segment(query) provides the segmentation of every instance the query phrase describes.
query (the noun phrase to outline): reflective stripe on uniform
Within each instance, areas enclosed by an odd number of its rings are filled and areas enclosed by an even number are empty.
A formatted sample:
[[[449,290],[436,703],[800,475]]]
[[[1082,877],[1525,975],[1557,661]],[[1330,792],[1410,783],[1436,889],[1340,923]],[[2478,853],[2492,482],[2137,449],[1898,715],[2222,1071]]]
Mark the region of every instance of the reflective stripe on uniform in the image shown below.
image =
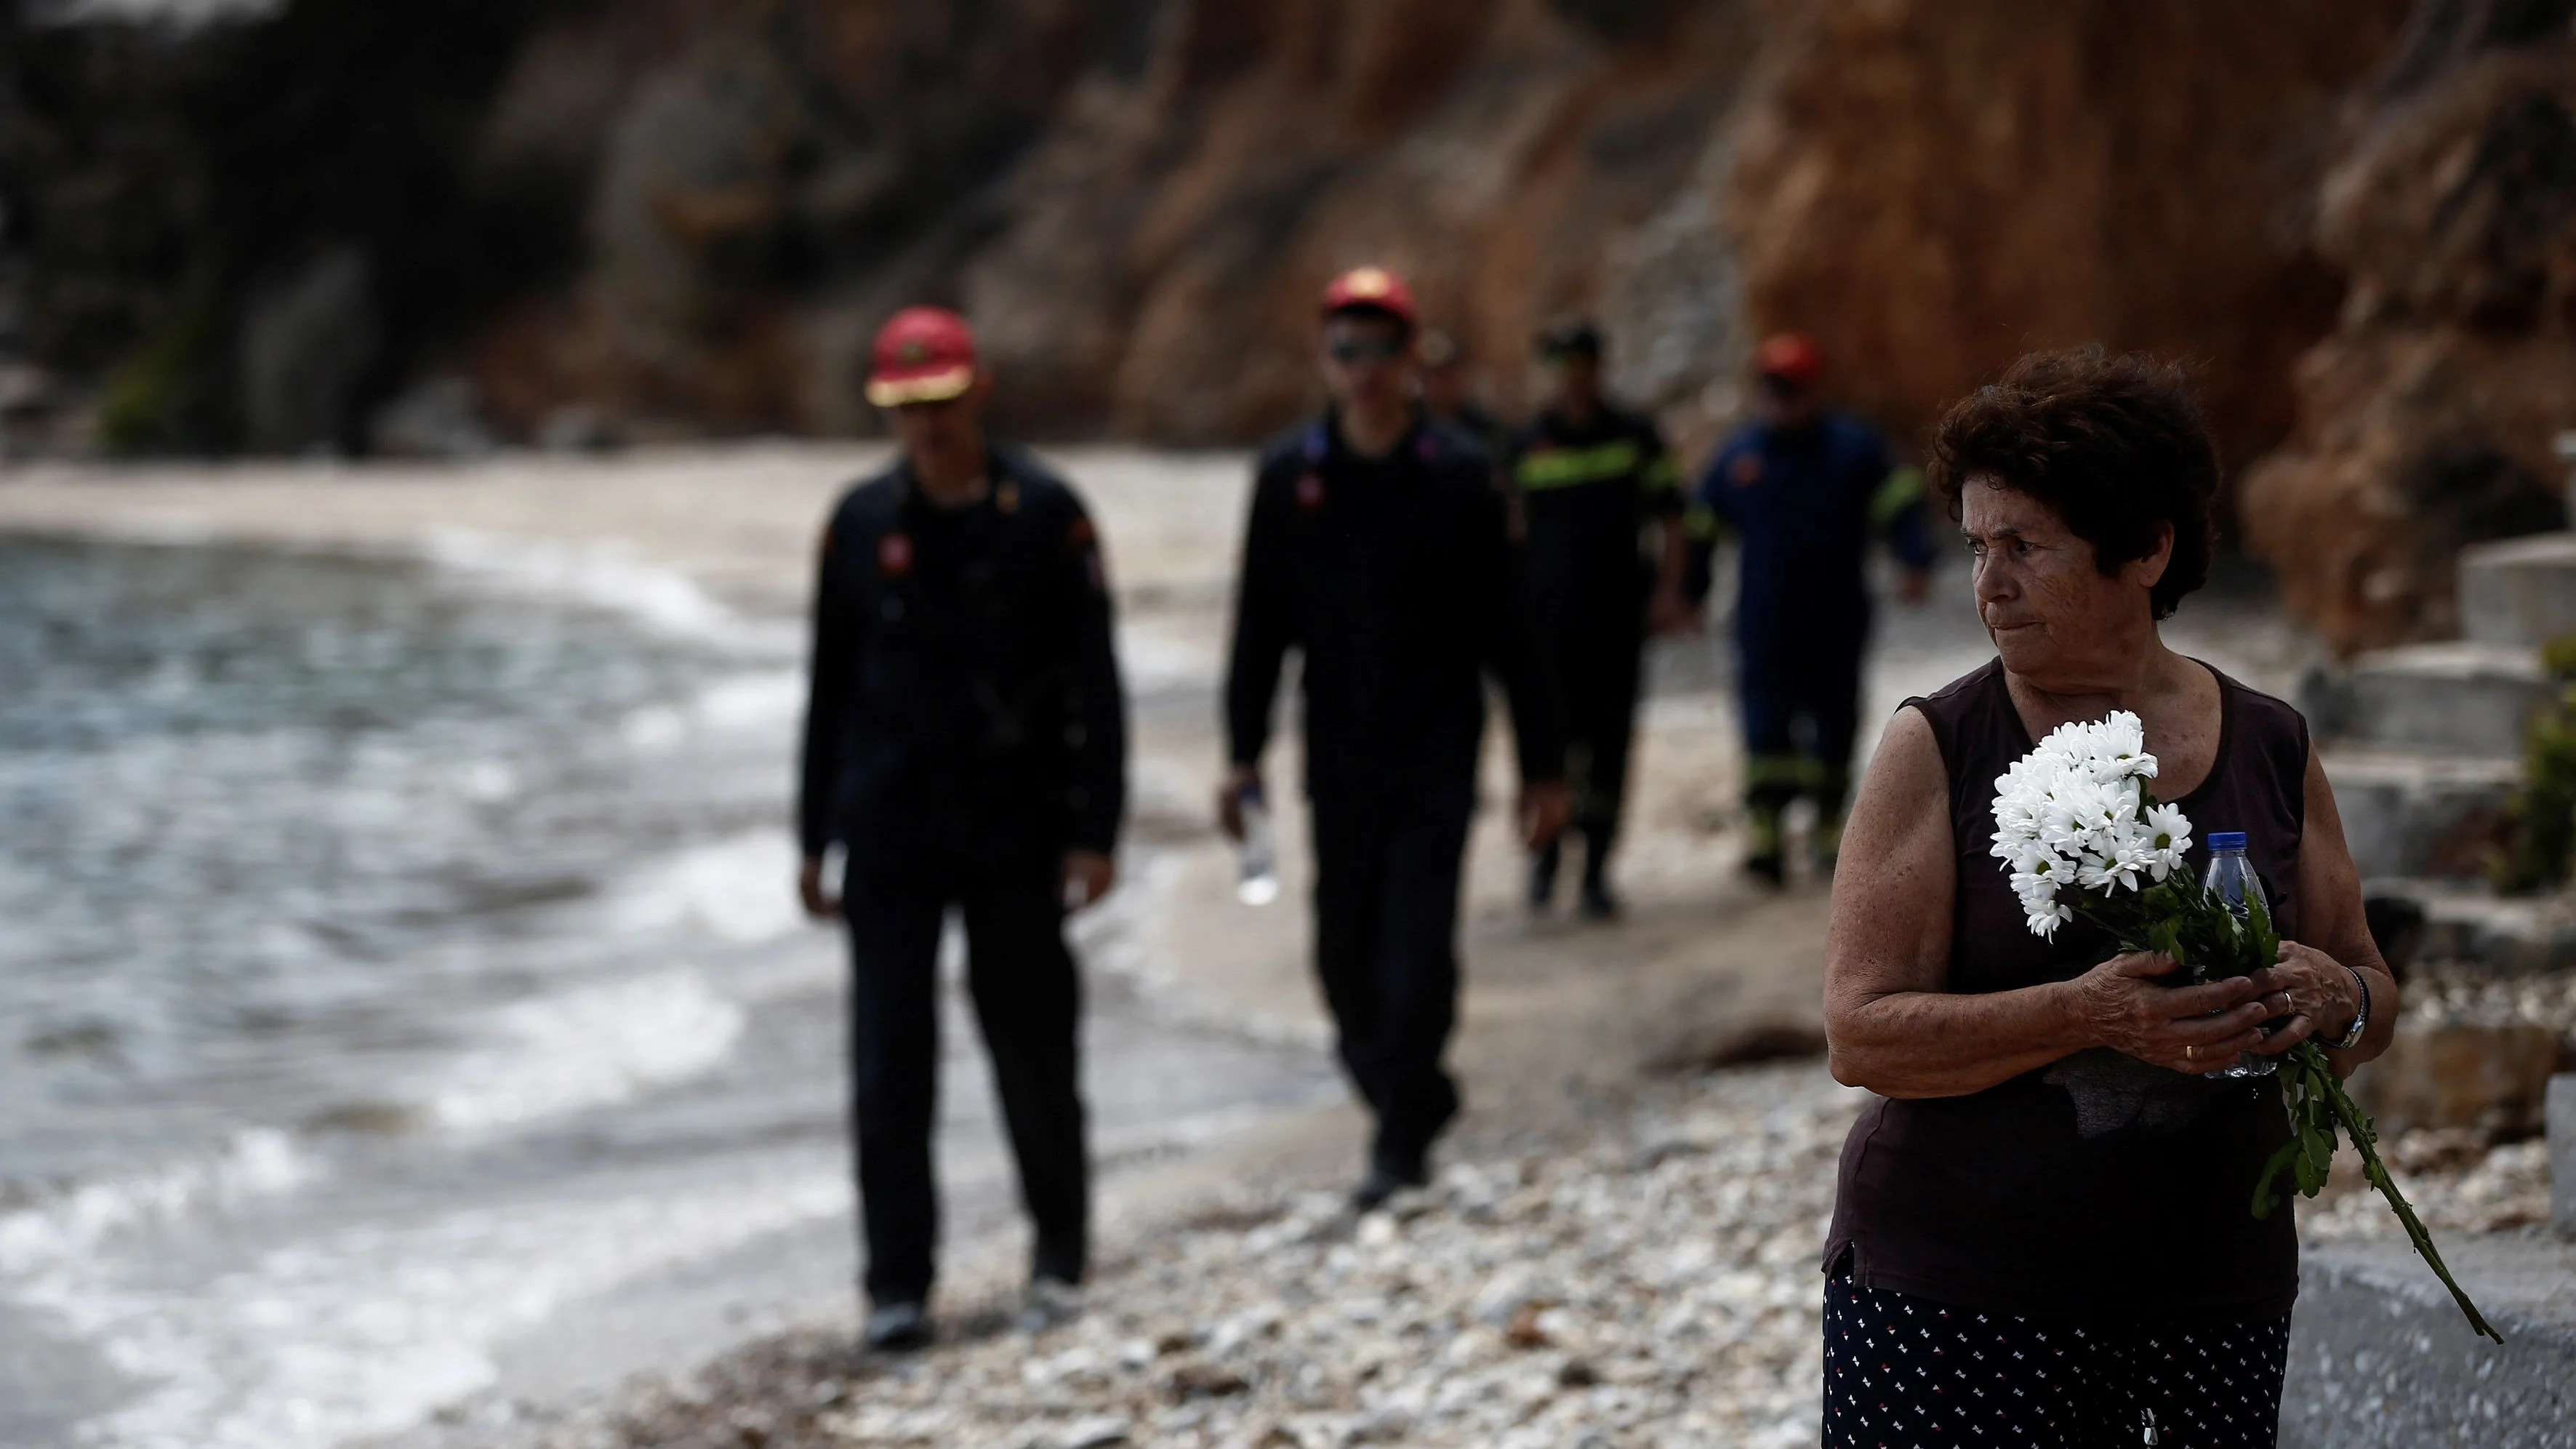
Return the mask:
[[[1926,495],[1925,478],[1921,470],[1911,466],[1902,466],[1892,470],[1885,478],[1872,499],[1869,512],[1871,527],[1883,530],[1908,508],[1922,501]]]
[[[1622,439],[1589,447],[1554,449],[1523,454],[1514,471],[1514,480],[1525,490],[1543,490],[1602,482],[1625,476],[1636,470],[1642,456],[1639,444],[1634,439]]]
[[[1754,754],[1747,760],[1746,782],[1749,788],[1784,787],[1811,790],[1828,783],[1829,769],[1822,759],[1807,753],[1786,753],[1782,754]]]
[[[1675,490],[1680,486],[1680,475],[1677,463],[1669,452],[1660,452],[1648,462],[1641,476],[1641,485],[1649,492]]]
[[[1795,754],[1755,754],[1748,759],[1746,770],[1746,783],[1751,787],[1801,786],[1810,782],[1820,770],[1820,764],[1811,757]]]

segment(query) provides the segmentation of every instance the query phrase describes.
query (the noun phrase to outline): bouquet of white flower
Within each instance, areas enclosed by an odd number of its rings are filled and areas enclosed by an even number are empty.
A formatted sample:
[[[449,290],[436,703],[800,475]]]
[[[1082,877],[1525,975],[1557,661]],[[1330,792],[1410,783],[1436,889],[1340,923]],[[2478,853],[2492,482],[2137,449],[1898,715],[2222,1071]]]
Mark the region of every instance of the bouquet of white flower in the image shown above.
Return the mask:
[[[2147,785],[2157,774],[2157,761],[2143,749],[2143,724],[2135,714],[2115,711],[2105,721],[2062,725],[1995,781],[1993,854],[2008,872],[2032,933],[2052,939],[2059,926],[2080,916],[2106,929],[2124,950],[2158,952],[2181,965],[2195,982],[2247,975],[2276,963],[2281,943],[2258,892],[2243,902],[2244,914],[2191,878],[2184,865],[2193,825],[2177,806],[2157,803]],[[2453,1279],[2417,1215],[2396,1188],[2377,1152],[2374,1126],[2347,1095],[2319,1046],[2311,1039],[2279,1055],[2279,1073],[2292,1131],[2291,1140],[2268,1162],[2256,1186],[2251,1211],[2262,1219],[2280,1206],[2274,1183],[2286,1168],[2302,1194],[2313,1198],[2327,1180],[2339,1128],[2360,1154],[2367,1179],[2388,1201],[2420,1255],[2429,1263],[2479,1334],[2503,1341]]]

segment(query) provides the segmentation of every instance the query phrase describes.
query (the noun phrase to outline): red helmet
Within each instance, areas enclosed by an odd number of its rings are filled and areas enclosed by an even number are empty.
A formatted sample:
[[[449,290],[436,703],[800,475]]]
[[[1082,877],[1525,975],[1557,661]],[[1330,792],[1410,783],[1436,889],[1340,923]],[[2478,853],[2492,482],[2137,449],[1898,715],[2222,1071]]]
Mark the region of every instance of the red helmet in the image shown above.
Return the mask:
[[[1334,278],[1323,291],[1319,311],[1324,316],[1351,309],[1369,309],[1389,314],[1410,330],[1418,323],[1418,308],[1412,291],[1403,279],[1387,269],[1372,265],[1364,265],[1347,271]]]
[[[895,313],[876,336],[865,394],[870,404],[887,409],[909,403],[943,401],[960,396],[972,386],[979,367],[973,332],[963,316],[944,308],[917,305]]]
[[[1820,350],[1810,338],[1798,333],[1779,333],[1766,339],[1756,348],[1755,359],[1757,373],[1767,377],[1776,377],[1802,388],[1815,386],[1823,371],[1823,358]]]

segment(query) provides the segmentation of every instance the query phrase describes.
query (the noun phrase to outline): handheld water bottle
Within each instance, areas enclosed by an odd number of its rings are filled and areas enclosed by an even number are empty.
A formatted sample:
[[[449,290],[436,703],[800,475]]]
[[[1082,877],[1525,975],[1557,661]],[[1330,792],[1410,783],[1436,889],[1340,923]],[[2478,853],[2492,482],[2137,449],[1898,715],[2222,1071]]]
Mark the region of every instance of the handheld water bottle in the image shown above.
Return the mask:
[[[2248,835],[2241,831],[2211,831],[2207,837],[2211,855],[2202,880],[2204,888],[2218,895],[2231,913],[2241,922],[2250,919],[2249,899],[2263,901],[2269,910],[2270,898],[2247,856]],[[2272,1075],[2278,1067],[2273,1057],[2250,1051],[2240,1053],[2236,1062],[2206,1076],[2249,1078]]]
[[[1280,887],[1277,873],[1275,834],[1261,788],[1256,784],[1247,784],[1237,794],[1243,835],[1239,846],[1237,897],[1242,903],[1255,906],[1265,905],[1278,898]]]

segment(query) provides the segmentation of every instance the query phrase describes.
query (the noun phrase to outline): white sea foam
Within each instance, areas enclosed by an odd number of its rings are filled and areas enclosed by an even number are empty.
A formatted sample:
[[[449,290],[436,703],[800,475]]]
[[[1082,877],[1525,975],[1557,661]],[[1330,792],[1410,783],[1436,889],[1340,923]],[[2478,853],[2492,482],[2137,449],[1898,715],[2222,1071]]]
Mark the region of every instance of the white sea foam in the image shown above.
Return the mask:
[[[673,1263],[701,1260],[759,1235],[849,1209],[850,1185],[836,1170],[810,1167],[670,1192],[640,1192],[612,1201],[504,1205],[461,1211],[420,1224],[371,1224],[274,1251],[210,1284],[171,1288],[129,1281],[100,1263],[68,1265],[20,1296],[102,1347],[113,1367],[152,1387],[140,1399],[82,1427],[83,1441],[116,1449],[276,1449],[399,1431],[496,1380],[495,1347],[541,1325],[561,1307]]]
[[[418,550],[429,561],[495,590],[573,601],[618,612],[663,632],[682,637],[739,642],[750,625],[684,573],[647,562],[613,543],[544,540],[463,530],[435,530],[423,537]]]
[[[694,701],[694,714],[706,724],[721,729],[740,729],[791,724],[799,719],[806,701],[807,680],[802,669],[785,669],[733,676],[709,687]]]
[[[797,930],[804,921],[793,890],[798,865],[796,846],[784,828],[749,832],[665,858],[637,873],[610,897],[611,929],[622,935],[641,935],[687,928],[708,932],[727,941],[750,944],[776,940]]]
[[[15,1277],[86,1255],[116,1235],[171,1223],[198,1213],[230,1207],[249,1199],[291,1191],[321,1176],[321,1166],[281,1130],[263,1128],[240,1130],[215,1152],[71,1186],[0,1215],[0,1276]]]
[[[792,748],[794,731],[806,699],[806,680],[801,670],[781,669],[735,675],[717,682],[686,702],[646,705],[628,713],[618,726],[621,739],[633,750],[651,755],[675,748],[695,731],[762,732],[775,736],[781,749]]]
[[[498,1014],[496,1041],[456,1061],[429,1105],[440,1124],[461,1129],[500,1128],[607,1104],[693,1077],[722,1061],[744,1029],[742,1007],[716,994],[694,972],[677,969],[516,1003]]]

